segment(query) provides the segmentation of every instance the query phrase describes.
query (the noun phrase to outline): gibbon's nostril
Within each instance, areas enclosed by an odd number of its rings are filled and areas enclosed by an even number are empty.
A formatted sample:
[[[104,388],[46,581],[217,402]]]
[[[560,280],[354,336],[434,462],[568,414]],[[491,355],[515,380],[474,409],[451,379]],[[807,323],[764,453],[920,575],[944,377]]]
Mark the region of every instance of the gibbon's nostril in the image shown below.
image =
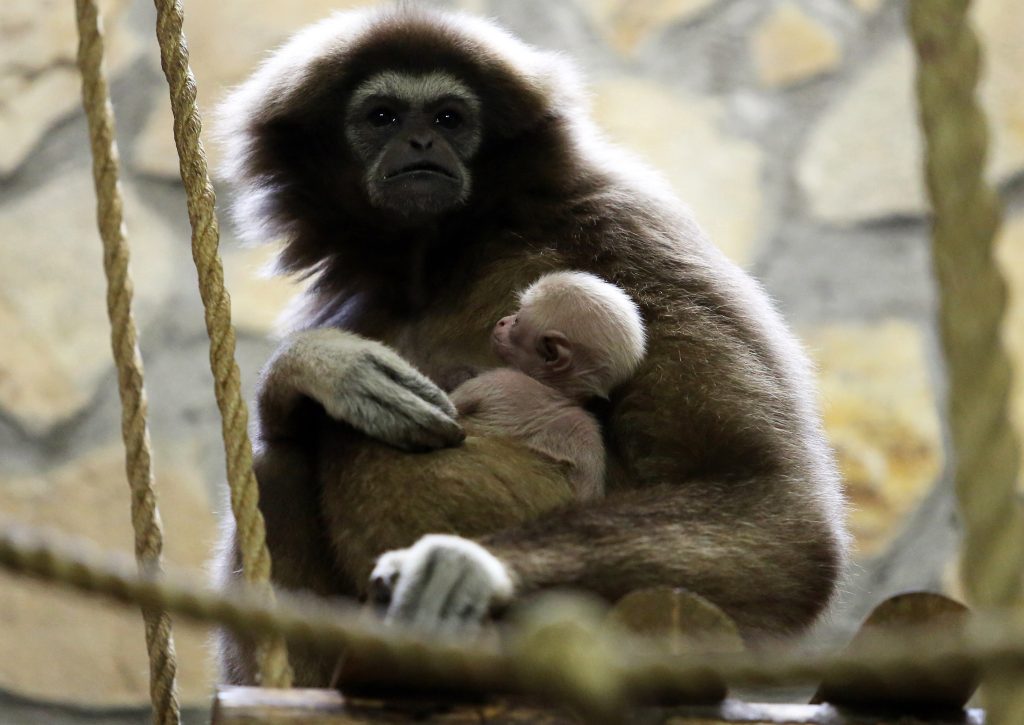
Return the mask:
[[[432,138],[428,135],[421,136],[414,136],[409,139],[411,145],[414,149],[422,151],[430,149],[432,145]]]
[[[506,325],[506,321],[504,318],[500,320],[497,322],[498,327],[503,327]]]

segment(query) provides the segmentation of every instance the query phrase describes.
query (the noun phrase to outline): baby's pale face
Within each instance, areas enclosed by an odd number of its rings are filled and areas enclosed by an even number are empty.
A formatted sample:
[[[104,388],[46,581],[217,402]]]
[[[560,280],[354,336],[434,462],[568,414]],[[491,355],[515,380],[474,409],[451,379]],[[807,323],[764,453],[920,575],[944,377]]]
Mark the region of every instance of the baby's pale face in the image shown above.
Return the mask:
[[[497,322],[493,330],[491,339],[494,352],[507,364],[520,370],[528,375],[535,376],[542,369],[543,361],[537,347],[537,337],[539,332],[531,322],[528,314],[521,310],[515,314],[504,317]]]

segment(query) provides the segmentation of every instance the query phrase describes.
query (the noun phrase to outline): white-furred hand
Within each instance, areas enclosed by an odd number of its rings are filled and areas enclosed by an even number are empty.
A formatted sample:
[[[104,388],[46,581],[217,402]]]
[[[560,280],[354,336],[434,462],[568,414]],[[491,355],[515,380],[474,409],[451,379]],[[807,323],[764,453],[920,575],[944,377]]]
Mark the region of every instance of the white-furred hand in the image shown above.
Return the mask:
[[[388,347],[378,342],[336,329],[318,329],[299,333],[292,337],[281,356],[274,362],[275,374],[292,382],[297,392],[319,402],[331,417],[346,422],[370,437],[406,450],[434,449],[458,444],[465,436],[456,420],[457,412],[446,394],[430,380]]]
[[[428,632],[454,632],[475,627],[493,606],[508,602],[513,595],[514,585],[505,565],[481,545],[459,536],[434,534],[424,536],[410,548],[388,552],[380,557],[371,575],[371,594],[378,603],[388,603],[386,619],[405,623]]]

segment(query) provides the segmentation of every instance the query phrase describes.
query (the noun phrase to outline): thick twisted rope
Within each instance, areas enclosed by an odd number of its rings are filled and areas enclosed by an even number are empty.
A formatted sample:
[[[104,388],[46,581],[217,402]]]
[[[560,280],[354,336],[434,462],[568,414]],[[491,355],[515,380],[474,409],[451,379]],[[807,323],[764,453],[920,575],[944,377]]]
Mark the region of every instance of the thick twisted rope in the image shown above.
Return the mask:
[[[1006,305],[1006,287],[993,258],[993,241],[1002,216],[997,195],[984,181],[988,136],[984,115],[975,97],[980,63],[979,44],[967,21],[968,0],[914,0],[910,6],[910,27],[918,58],[917,90],[926,144],[926,179],[933,210],[933,260],[940,291],[940,320],[949,380],[949,407],[955,458],[955,476],[964,526],[962,577],[969,595],[981,607],[1011,607],[1019,604],[1024,570],[1024,522],[1016,491],[1021,451],[1008,415],[1011,366],[999,335]],[[993,723],[1024,723],[1024,688],[994,682],[988,693]]]
[[[704,699],[719,693],[722,681],[736,687],[761,687],[816,683],[823,679],[864,683],[891,692],[919,689],[926,682],[948,682],[948,677],[973,678],[979,671],[996,669],[1020,673],[1024,665],[1024,620],[1018,616],[975,614],[965,629],[935,628],[909,629],[896,638],[890,630],[866,633],[855,650],[836,655],[782,648],[740,653],[666,655],[662,649],[602,628],[590,607],[555,605],[509,632],[510,647],[502,647],[493,639],[472,644],[449,640],[426,640],[393,626],[386,627],[360,610],[282,595],[277,605],[269,605],[259,592],[244,589],[226,595],[188,584],[189,579],[134,571],[125,557],[98,550],[89,543],[0,520],[0,568],[121,602],[161,608],[197,622],[221,624],[247,636],[275,636],[330,652],[344,652],[403,681],[453,686],[463,691],[531,693],[581,708],[591,721],[619,719],[625,706],[650,696]]]
[[[222,429],[232,510],[236,521],[236,534],[242,557],[244,579],[250,584],[264,589],[268,598],[273,596],[270,585],[271,559],[266,545],[264,521],[258,506],[258,487],[252,467],[252,451],[247,429],[248,413],[240,391],[240,374],[235,358],[235,339],[230,317],[230,300],[224,286],[222,263],[219,254],[219,229],[215,211],[215,195],[209,178],[206,158],[200,137],[201,121],[196,104],[196,83],[189,66],[189,55],[183,31],[183,16],[180,2],[173,0],[155,0],[157,15],[156,30],[161,52],[161,64],[169,86],[174,122],[174,134],[192,231],[192,248],[210,343],[210,361],[215,383],[215,394],[222,418]],[[279,639],[260,647],[261,682],[267,686],[286,687],[291,683],[291,673],[284,642]]]
[[[135,557],[140,571],[158,574],[161,568],[163,537],[153,484],[146,398],[143,381],[143,368],[132,311],[133,284],[129,274],[129,254],[123,217],[123,201],[119,179],[119,156],[115,140],[114,119],[104,67],[104,40],[95,0],[76,0],[79,41],[77,58],[82,77],[83,104],[87,118],[93,162],[93,175],[97,198],[97,219],[104,250],[103,262],[107,281],[107,309],[110,322],[113,353],[116,364],[122,409],[121,427],[126,453],[126,471],[131,493],[131,513],[135,539]],[[154,722],[164,725],[175,725],[180,719],[175,680],[176,660],[170,618],[163,609],[144,606],[145,636],[150,665],[150,695],[154,710]]]

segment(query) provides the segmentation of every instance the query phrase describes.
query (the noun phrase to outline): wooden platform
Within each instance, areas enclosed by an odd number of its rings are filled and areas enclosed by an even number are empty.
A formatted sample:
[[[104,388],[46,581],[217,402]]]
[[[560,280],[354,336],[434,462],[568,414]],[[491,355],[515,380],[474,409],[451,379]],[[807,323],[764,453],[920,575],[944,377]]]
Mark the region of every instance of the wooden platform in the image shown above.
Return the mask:
[[[448,705],[421,701],[396,701],[348,700],[335,690],[305,689],[282,690],[225,686],[218,691],[215,701],[212,722],[216,725],[344,725],[360,723],[386,723],[417,722],[456,725],[472,723],[476,725],[573,724],[585,722],[570,712],[542,705],[533,705],[519,701],[498,700],[483,704]],[[855,713],[841,710],[831,705],[758,704],[727,700],[715,706],[672,708],[637,708],[626,720],[630,723],[670,723],[680,725],[984,725],[985,719],[981,710],[931,714],[927,716],[909,716],[905,713]]]

